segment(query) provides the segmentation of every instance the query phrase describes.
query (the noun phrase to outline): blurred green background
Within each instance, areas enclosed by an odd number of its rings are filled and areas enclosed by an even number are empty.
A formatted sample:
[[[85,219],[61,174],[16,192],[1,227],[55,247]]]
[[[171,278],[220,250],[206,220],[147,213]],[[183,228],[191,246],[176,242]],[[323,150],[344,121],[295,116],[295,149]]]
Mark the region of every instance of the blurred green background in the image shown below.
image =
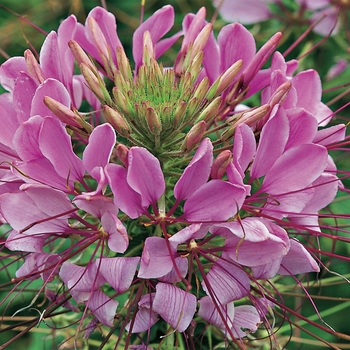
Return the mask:
[[[0,65],[9,57],[23,54],[25,49],[39,50],[45,36],[30,24],[31,22],[46,32],[57,29],[60,22],[70,14],[74,14],[83,24],[88,13],[94,6],[101,5],[99,0],[28,0],[24,1],[0,0]],[[350,334],[349,314],[350,310],[350,286],[348,281],[337,276],[338,273],[350,279],[350,262],[329,258],[325,258],[326,265],[337,274],[331,274],[324,269],[319,277],[319,282],[314,284],[310,291],[325,322],[339,332]],[[344,35],[332,37],[325,41],[314,33],[310,33],[305,40],[292,51],[288,58],[295,58],[319,42],[323,42],[300,62],[301,69],[317,68],[323,79],[331,66],[340,58],[348,59],[348,44]],[[136,0],[118,1],[106,1],[107,8],[117,16],[118,33],[127,53],[131,53],[131,40],[133,32],[140,22],[141,2]],[[57,349],[58,345],[63,339],[60,331],[54,332],[42,322],[39,327],[35,327],[8,348],[9,350],[26,349],[30,350]],[[151,0],[145,3],[145,18],[163,5],[170,4],[174,6],[176,11],[176,21],[172,33],[180,30],[183,14],[197,11],[202,6],[206,6],[209,21],[216,11],[210,0],[171,0],[167,1]],[[265,23],[248,26],[255,36],[259,47],[276,31],[282,29],[287,33],[279,49],[282,53],[297,39],[306,28],[290,28],[284,23],[273,20]],[[302,308],[302,313],[311,319],[325,325],[319,321],[311,302],[295,295],[303,294],[293,280],[281,281],[280,287],[285,301],[291,309]],[[10,316],[21,307],[29,304],[31,299],[27,294],[23,296],[19,293],[9,307],[6,302],[0,309],[0,315],[4,315],[0,321],[0,345],[18,334],[18,331],[1,331],[12,322]],[[296,331],[286,348],[291,350],[296,349],[327,349],[321,342],[302,332]],[[348,257],[350,256],[350,247],[344,243],[337,243],[334,247],[329,240],[321,240],[323,249]],[[330,211],[350,216],[349,196],[344,195],[330,206]],[[350,71],[348,67],[342,75],[331,81],[323,80],[325,90],[349,83]],[[310,331],[338,345],[342,349],[350,349],[350,343],[320,331],[314,327],[308,327]],[[339,152],[334,155],[340,170],[349,171],[350,161],[347,153]],[[292,335],[287,320],[280,331],[281,344],[285,344]],[[14,276],[17,267],[13,265],[6,271],[0,271],[0,279],[3,284]],[[330,101],[346,91],[346,87],[324,93],[324,102]],[[349,95],[345,94],[339,100],[332,104],[331,109],[336,110],[349,102]],[[168,52],[162,60],[171,64],[176,54],[177,45]],[[347,108],[339,113],[338,121],[348,122],[350,118],[350,110]],[[342,222],[338,220],[337,225],[343,225],[344,230],[349,230],[349,220],[345,218]],[[217,32],[225,23],[219,17],[214,25]],[[90,342],[90,349],[97,349],[100,340],[97,338]],[[8,294],[9,286],[0,290],[0,301]],[[37,310],[31,309],[23,317],[23,321],[27,320],[30,314],[37,316]],[[266,341],[256,348],[269,349],[270,343]],[[29,286],[35,290],[41,284],[38,280]],[[67,344],[60,349],[74,349]],[[350,180],[345,180],[346,187],[350,187]],[[83,345],[76,344],[78,349],[84,349]],[[6,261],[0,256],[3,267]],[[22,312],[16,316],[21,318]],[[326,222],[331,223],[330,218]],[[73,328],[70,334],[74,334]]]

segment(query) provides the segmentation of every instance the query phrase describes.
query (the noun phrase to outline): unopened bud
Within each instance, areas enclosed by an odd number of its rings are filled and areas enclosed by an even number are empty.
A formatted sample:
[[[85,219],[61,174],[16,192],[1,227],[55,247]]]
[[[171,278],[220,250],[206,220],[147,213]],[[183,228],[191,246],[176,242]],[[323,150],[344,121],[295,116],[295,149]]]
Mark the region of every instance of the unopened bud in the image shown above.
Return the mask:
[[[187,108],[187,104],[185,101],[181,101],[178,105],[174,113],[174,122],[173,120],[174,127],[182,127],[181,122],[182,121],[185,114],[185,112]]]
[[[199,144],[206,130],[206,122],[203,120],[193,126],[189,131],[186,136],[183,144],[181,148],[183,152],[191,150],[195,145]]]
[[[270,107],[273,108],[276,104],[280,104],[283,103],[287,96],[292,86],[292,83],[288,81],[284,82],[286,83],[281,84],[273,94],[270,99],[269,102]]]
[[[103,106],[103,107],[106,118],[109,123],[117,130],[120,135],[127,138],[130,136],[131,132],[127,124],[124,119],[117,111],[106,105]]]
[[[92,62],[88,56],[80,46],[75,40],[70,40],[68,43],[69,46],[79,66],[83,63],[89,67],[89,66],[93,67],[93,63]]]
[[[219,110],[222,103],[222,99],[221,96],[219,96],[214,100],[203,110],[195,121],[196,123],[202,120],[204,120],[208,123],[215,117],[218,115]]]
[[[260,49],[255,55],[249,64],[244,70],[243,75],[244,75],[243,86],[247,86],[252,80],[265,63],[266,63],[270,56],[276,48],[282,36],[282,33],[278,32],[269,39]]]
[[[40,84],[44,82],[44,78],[42,72],[42,71],[37,61],[32,52],[28,49],[26,51],[25,49],[24,55],[26,64],[29,74],[40,83]]]
[[[235,122],[233,126],[236,128],[238,125],[243,123],[249,125],[247,126],[252,126],[263,118],[267,116],[271,109],[270,104],[266,104],[261,106],[242,113],[241,117]]]
[[[162,127],[159,116],[158,115],[154,109],[153,107],[148,107],[146,111],[146,118],[148,126],[150,130],[153,135],[160,135],[161,131],[162,131]]]
[[[122,144],[118,144],[115,149],[115,152],[117,157],[126,168],[128,167],[128,154],[129,150],[126,146]]]
[[[221,179],[224,175],[226,171],[228,165],[232,160],[232,152],[229,150],[225,150],[220,153],[216,158],[213,163],[211,170],[211,179]]]
[[[117,87],[113,87],[112,92],[115,102],[116,106],[117,104],[118,109],[120,109],[125,113],[130,113],[130,110],[127,99],[121,91]]]
[[[127,57],[123,48],[119,46],[119,47],[116,48],[116,54],[118,66],[118,68],[125,79],[132,79],[132,72],[131,70],[129,61]]]
[[[151,36],[149,31],[147,29],[144,33],[143,40],[143,55],[142,62],[148,66],[149,66],[152,58],[155,58],[155,56],[153,44]]]
[[[233,83],[234,79],[240,71],[243,65],[243,61],[242,60],[238,60],[232,65],[224,72],[221,75],[212,86],[209,90],[206,97],[209,99],[211,99],[221,94],[229,85]]]
[[[111,104],[111,100],[107,90],[103,81],[99,75],[98,72],[93,72],[91,68],[84,63],[83,62],[80,66],[81,71],[88,85],[94,94],[98,97],[100,101],[104,103]]]
[[[213,25],[211,23],[207,23],[204,27],[200,32],[194,42],[191,54],[192,58],[198,53],[202,51],[207,43],[210,35],[211,35],[213,29]]]
[[[78,116],[70,109],[61,103],[48,96],[45,96],[43,100],[45,105],[64,123],[71,126],[78,128],[82,127],[81,123],[79,123],[78,118]]]

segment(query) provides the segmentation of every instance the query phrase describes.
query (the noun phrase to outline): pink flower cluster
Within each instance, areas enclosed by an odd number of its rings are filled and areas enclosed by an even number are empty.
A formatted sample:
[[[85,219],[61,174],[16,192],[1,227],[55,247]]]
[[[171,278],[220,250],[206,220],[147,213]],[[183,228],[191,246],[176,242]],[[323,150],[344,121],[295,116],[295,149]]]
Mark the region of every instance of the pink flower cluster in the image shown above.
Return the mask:
[[[314,253],[318,248],[304,246],[302,237],[319,234],[318,212],[334,200],[341,184],[327,148],[345,138],[345,125],[326,127],[333,113],[321,100],[321,80],[314,69],[295,74],[297,61],[286,62],[281,54],[275,51],[281,35],[277,33],[257,52],[254,37],[239,23],[224,26],[216,39],[205,19],[205,9],[185,17],[182,31],[169,38],[161,39],[173,26],[174,14],[172,6],[165,6],[140,25],[133,36],[133,55],[135,63],[135,77],[148,67],[147,52],[155,61],[183,35],[183,42],[175,66],[163,69],[183,74],[189,56],[204,52],[202,68],[194,84],[201,87],[207,81],[206,102],[211,93],[220,97],[215,114],[197,124],[206,128],[190,139],[192,143],[181,155],[126,142],[106,120],[101,110],[114,107],[100,82],[111,77],[117,80],[125,66],[121,59],[122,45],[117,35],[114,15],[99,7],[93,8],[83,26],[72,16],[63,21],[58,30],[48,35],[40,51],[39,63],[28,49],[22,57],[11,58],[0,67],[0,83],[8,92],[0,95],[0,124],[4,126],[0,135],[0,219],[12,228],[3,243],[8,250],[22,253],[26,260],[16,273],[15,283],[42,278],[46,294],[54,304],[70,296],[99,322],[109,327],[122,320],[121,332],[129,341],[132,333],[146,332],[161,319],[179,333],[193,326],[194,317],[219,328],[228,339],[243,347],[240,339],[257,330],[260,323],[267,323],[267,312],[276,300],[261,285],[277,275],[292,275],[318,271],[321,263]],[[86,72],[94,69],[83,50],[101,66],[99,74],[87,79]],[[249,109],[247,99],[261,91],[261,105]],[[232,78],[230,68],[241,59],[241,70]],[[82,101],[86,101],[96,113],[81,112]],[[75,56],[84,75],[74,75]],[[216,138],[213,128],[223,125],[223,132]],[[142,134],[140,124],[127,122]],[[128,295],[126,304],[121,304],[120,295]],[[261,69],[271,56],[270,68]],[[156,119],[148,119],[149,125],[158,125]],[[233,302],[243,301],[243,305],[234,306]]]

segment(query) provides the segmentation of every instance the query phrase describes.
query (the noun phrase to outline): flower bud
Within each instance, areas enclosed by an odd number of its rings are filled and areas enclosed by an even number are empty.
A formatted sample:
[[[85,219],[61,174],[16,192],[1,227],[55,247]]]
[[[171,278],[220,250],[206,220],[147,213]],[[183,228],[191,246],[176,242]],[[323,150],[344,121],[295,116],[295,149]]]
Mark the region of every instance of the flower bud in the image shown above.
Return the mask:
[[[195,122],[196,123],[202,120],[204,120],[208,123],[215,117],[218,115],[219,110],[222,103],[222,99],[221,96],[219,96],[214,100],[202,111],[198,117]]]
[[[162,127],[159,116],[158,115],[154,109],[153,107],[148,107],[146,111],[146,118],[148,126],[150,130],[153,135],[160,135],[161,131],[162,131]]]
[[[269,102],[271,109],[277,104],[279,104],[283,103],[287,96],[292,86],[292,83],[288,81],[284,82],[286,83],[281,84],[273,94],[270,99]]]
[[[93,67],[93,63],[92,62],[88,56],[80,46],[75,40],[70,40],[68,43],[69,46],[79,66],[83,63],[88,66]]]
[[[130,136],[131,132],[127,124],[123,118],[117,111],[106,105],[103,106],[103,107],[106,118],[109,123],[117,130],[120,135],[126,138]]]
[[[233,83],[234,79],[240,71],[243,65],[243,61],[242,60],[238,60],[232,65],[224,72],[221,75],[213,84],[212,86],[209,90],[206,97],[208,100],[212,99],[216,96],[220,95],[231,83]]]
[[[206,122],[203,120],[193,126],[189,131],[186,136],[183,144],[181,148],[182,151],[185,152],[191,150],[194,146],[199,144],[206,130]]]
[[[115,149],[115,153],[117,157],[126,168],[128,167],[128,154],[129,150],[126,146],[122,144],[118,144]]]
[[[220,153],[216,158],[213,163],[211,170],[211,179],[221,179],[224,175],[226,171],[228,165],[232,160],[232,152],[229,150],[225,150]]]
[[[28,49],[24,51],[24,54],[25,60],[28,71],[31,76],[37,80],[40,84],[44,82],[44,78],[42,72],[42,71],[37,61],[32,52]]]
[[[107,90],[105,85],[98,72],[94,72],[91,68],[84,63],[83,62],[80,66],[81,71],[88,85],[93,92],[99,99],[102,102],[107,104],[111,104],[113,102],[112,101]]]
[[[45,96],[43,101],[46,106],[64,123],[71,126],[78,128],[79,128],[83,127],[79,121],[79,117],[70,109],[61,103],[48,96]]]
[[[243,75],[244,76],[243,81],[243,86],[245,87],[249,85],[249,84],[258,72],[267,61],[272,53],[276,48],[282,36],[282,33],[278,32],[269,39],[260,49],[255,55],[249,64],[244,70]]]

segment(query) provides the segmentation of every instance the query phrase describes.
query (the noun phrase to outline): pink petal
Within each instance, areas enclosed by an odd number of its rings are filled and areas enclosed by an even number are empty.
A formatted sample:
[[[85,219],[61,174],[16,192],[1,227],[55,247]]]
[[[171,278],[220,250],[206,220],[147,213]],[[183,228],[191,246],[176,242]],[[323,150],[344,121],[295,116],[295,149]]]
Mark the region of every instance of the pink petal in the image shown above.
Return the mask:
[[[317,178],[319,177],[325,168],[327,160],[327,151],[324,147],[312,144],[305,144],[291,148],[286,151],[273,165],[266,174],[261,191],[271,194],[281,194],[305,189],[309,185]]]
[[[114,164],[108,164],[106,168],[106,173],[108,180],[110,186],[113,192],[114,196],[114,202],[117,207],[125,213],[132,219],[136,218],[142,215],[146,209],[141,206],[141,198],[140,194],[134,191],[129,185],[127,181],[127,170],[121,166]]]
[[[235,215],[242,206],[245,196],[245,192],[244,188],[235,185],[221,180],[211,180],[194,193],[186,202],[184,206],[184,217],[188,220],[193,222],[197,221],[201,222],[224,221]]]
[[[95,167],[103,167],[108,164],[112,151],[116,141],[116,137],[114,129],[112,128],[110,124],[106,123],[98,126],[94,129],[89,138],[89,142],[84,151],[83,156],[83,162],[86,170],[91,174]],[[103,142],[100,141],[103,140]]]
[[[138,304],[139,308],[136,314],[135,319],[133,324],[131,322],[126,326],[126,331],[134,333],[138,333],[150,330],[150,328],[159,320],[157,313],[153,311],[152,305],[154,299],[155,293],[147,294],[142,296]],[[132,329],[130,329],[131,325],[132,324]]]
[[[260,140],[255,159],[252,165],[251,174],[252,179],[255,179],[265,175],[276,161],[282,154],[289,137],[290,130],[289,121],[283,108],[279,108],[277,112],[273,118],[267,121],[261,132]]]
[[[10,148],[13,148],[13,138],[15,133],[19,126],[19,123],[17,119],[17,116],[13,108],[11,95],[9,93],[5,93],[0,95],[0,107],[1,111],[0,118],[0,125],[7,126],[2,128],[0,135],[0,143]]]
[[[101,219],[102,215],[108,211],[111,213],[118,214],[118,209],[113,202],[112,199],[102,195],[94,195],[92,196],[88,194],[83,194],[75,197],[74,199],[74,203],[78,208],[83,210],[86,212],[91,214],[96,217]]]
[[[246,0],[243,2],[239,0],[225,0],[220,9],[220,13],[224,20],[228,22],[240,22],[244,24],[251,24],[259,22],[268,19],[270,16],[270,12],[269,8],[266,3],[266,0]]]
[[[139,26],[135,31],[133,37],[133,56],[135,63],[136,71],[142,62],[143,48],[143,37],[145,32],[149,31],[154,45],[171,29],[174,23],[174,10],[172,6],[166,5],[157,11],[150,17]]]
[[[153,310],[159,314],[169,325],[181,333],[186,330],[193,318],[196,308],[197,301],[194,295],[170,284],[162,283],[158,283],[156,287],[156,293],[153,304]]]
[[[138,277],[143,278],[156,278],[164,276],[172,270],[173,264],[164,238],[158,237],[149,237],[146,238],[142,254],[140,267]],[[173,249],[173,254],[175,254],[175,249]]]
[[[147,207],[151,204],[155,204],[165,190],[165,182],[161,167],[158,159],[147,150],[145,148],[135,147],[131,147],[128,153],[128,164],[127,181],[132,189],[141,195],[141,202],[142,206]]]
[[[17,77],[20,72],[28,73],[26,63],[24,57],[11,57],[3,63],[0,67],[0,82],[3,87],[9,91],[12,92],[14,89],[15,82]]]
[[[64,262],[61,267],[59,275],[69,289],[76,291],[89,292],[97,290],[101,286],[105,283],[105,279],[98,273],[98,269],[96,263],[89,263],[89,265],[85,267],[80,266],[73,264],[69,262]]]
[[[233,162],[235,166],[239,172],[242,178],[244,177],[244,173],[255,154],[256,150],[256,142],[255,137],[253,132],[249,126],[245,124],[240,124],[237,128],[235,132],[234,138],[233,155]]]
[[[101,323],[109,327],[113,327],[113,323],[116,312],[119,302],[110,298],[100,290],[96,290],[91,294],[87,304],[88,307],[93,313]]]
[[[48,96],[63,104],[66,107],[70,108],[71,103],[71,99],[69,94],[67,90],[61,82],[55,79],[49,78],[42,83],[37,89],[34,96],[33,96],[30,114],[30,116],[41,115],[42,117],[51,116],[56,119],[58,118],[55,115],[44,103],[44,97]]]
[[[129,258],[125,257],[118,257],[114,258],[106,258],[96,259],[95,263],[100,273],[113,289],[114,288],[117,293],[122,293],[126,291],[130,286],[134,278],[137,266],[140,260],[140,257],[133,257]]]
[[[81,180],[85,171],[83,164],[80,158],[76,156],[73,151],[70,137],[67,133],[61,122],[56,119],[50,118],[45,118],[43,122],[39,138],[40,149],[42,153],[53,165],[59,175],[66,179]]]
[[[246,67],[255,55],[256,49],[255,40],[252,34],[242,25],[238,23],[233,23],[235,24],[230,24],[222,28],[218,36],[218,43],[220,50],[220,72],[224,72],[226,70],[234,63],[241,59],[243,60],[243,67]],[[226,0],[224,3],[230,2]]]
[[[319,272],[320,268],[315,260],[311,255],[304,247],[302,244],[295,240],[290,240],[291,246],[289,251],[287,255],[283,257],[280,268],[278,273],[284,275],[293,275],[302,273],[313,272]]]
[[[204,281],[202,283],[203,290],[209,295],[213,293],[215,297],[222,306],[232,301],[240,299],[249,294],[250,288],[250,281],[248,276],[242,267],[239,267],[234,264],[223,259],[219,259],[211,268]]]
[[[127,232],[125,227],[122,222],[118,219],[117,215],[109,212],[107,212],[102,215],[101,221],[103,228],[108,234],[108,246],[112,251],[120,253],[124,253],[128,247],[129,241]]]
[[[205,296],[199,300],[200,307],[197,315],[217,327],[222,329],[231,328],[234,319],[235,309],[234,305],[232,302],[225,305],[218,304],[217,306],[209,296]],[[223,319],[218,310],[220,310],[222,315],[223,315],[224,319]]]
[[[48,235],[42,234],[31,234],[19,233],[13,229],[7,238],[5,243],[5,247],[13,251],[17,251],[37,253],[41,253],[44,245]]]
[[[258,327],[261,322],[261,319],[258,312],[254,306],[248,305],[242,305],[235,308],[235,314],[232,327],[232,331],[235,337],[239,338],[243,338],[248,334],[257,331]]]
[[[213,161],[213,152],[212,154],[213,147],[209,139],[205,138],[201,143],[194,156],[189,164],[184,171],[174,188],[174,194],[175,198],[179,201],[187,199],[197,190],[206,183],[209,177],[212,163]]]

